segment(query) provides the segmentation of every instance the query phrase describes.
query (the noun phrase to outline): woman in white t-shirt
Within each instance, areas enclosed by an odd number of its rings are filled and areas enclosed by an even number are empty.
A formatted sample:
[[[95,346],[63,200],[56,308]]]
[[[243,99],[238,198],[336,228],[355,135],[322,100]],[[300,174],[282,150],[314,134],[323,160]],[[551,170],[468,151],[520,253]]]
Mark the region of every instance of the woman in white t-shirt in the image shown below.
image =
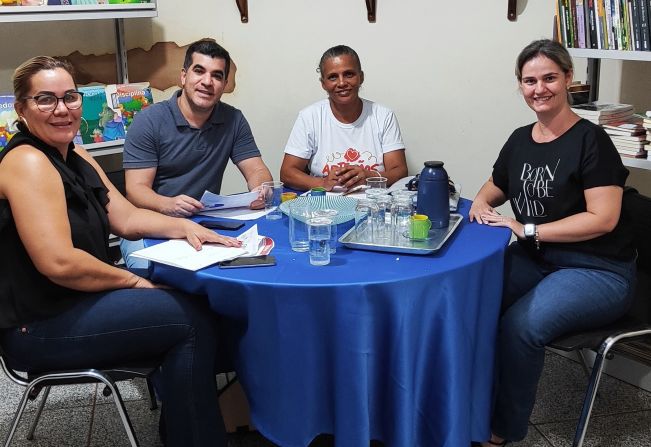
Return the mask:
[[[388,186],[407,175],[405,149],[397,119],[391,109],[359,97],[359,90],[364,80],[364,75],[358,55],[352,48],[342,45],[329,48],[321,58],[318,70],[322,87],[328,93],[328,98],[315,103],[300,111],[287,143],[280,173],[281,180],[288,186],[303,191],[315,187],[323,187],[329,191],[335,189],[349,189],[355,186],[364,184],[367,177],[386,177]]]

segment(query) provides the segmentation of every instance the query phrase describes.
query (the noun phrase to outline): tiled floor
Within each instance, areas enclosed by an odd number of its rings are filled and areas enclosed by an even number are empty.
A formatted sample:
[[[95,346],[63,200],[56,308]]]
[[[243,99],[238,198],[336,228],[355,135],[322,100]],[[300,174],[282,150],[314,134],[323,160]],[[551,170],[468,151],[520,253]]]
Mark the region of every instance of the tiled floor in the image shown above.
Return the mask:
[[[103,397],[94,385],[60,387],[52,390],[33,441],[25,441],[25,434],[36,404],[30,403],[26,415],[12,446],[55,447],[71,446],[116,447],[129,445],[111,398]],[[536,407],[532,416],[529,434],[525,441],[513,444],[514,447],[552,447],[571,446],[576,420],[582,401],[586,381],[578,364],[553,353],[548,353]],[[592,417],[585,447],[651,446],[651,394],[605,375],[600,388],[600,395]],[[157,430],[158,411],[149,411],[147,389],[140,381],[120,383],[120,389],[127,403],[127,408],[142,447],[160,447]],[[3,442],[22,389],[11,382],[0,372],[0,438]],[[275,447],[256,432],[231,436],[230,447]],[[332,444],[332,437],[322,436],[313,443],[312,447],[324,447]]]

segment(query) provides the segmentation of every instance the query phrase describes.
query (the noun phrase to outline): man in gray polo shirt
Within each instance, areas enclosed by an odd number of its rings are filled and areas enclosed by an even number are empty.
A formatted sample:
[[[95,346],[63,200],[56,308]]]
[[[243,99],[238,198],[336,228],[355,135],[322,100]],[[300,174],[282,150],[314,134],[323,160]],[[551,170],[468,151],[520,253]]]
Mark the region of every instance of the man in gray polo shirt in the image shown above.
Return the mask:
[[[182,89],[166,101],[152,105],[136,115],[125,141],[123,166],[125,170],[127,197],[136,206],[153,210],[172,216],[188,217],[203,209],[199,199],[205,190],[220,193],[223,174],[229,159],[235,164],[244,176],[249,190],[259,189],[262,182],[272,180],[271,173],[263,162],[247,121],[239,110],[219,100],[225,88],[230,67],[230,55],[212,39],[203,39],[189,45],[181,74]],[[143,247],[142,241],[122,240],[121,245],[122,256],[129,268],[146,268],[148,262],[129,256],[131,252]],[[251,203],[251,208],[262,208],[265,202],[260,198]]]

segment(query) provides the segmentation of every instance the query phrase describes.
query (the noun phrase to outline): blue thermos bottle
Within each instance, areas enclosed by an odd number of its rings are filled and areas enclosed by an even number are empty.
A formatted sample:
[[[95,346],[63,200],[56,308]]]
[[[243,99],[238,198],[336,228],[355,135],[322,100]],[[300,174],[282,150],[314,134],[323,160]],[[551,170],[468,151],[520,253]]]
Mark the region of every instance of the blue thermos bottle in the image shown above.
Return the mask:
[[[448,227],[449,223],[449,184],[448,175],[441,161],[426,161],[418,179],[417,209],[417,213],[427,215],[431,222],[433,228],[439,229]]]

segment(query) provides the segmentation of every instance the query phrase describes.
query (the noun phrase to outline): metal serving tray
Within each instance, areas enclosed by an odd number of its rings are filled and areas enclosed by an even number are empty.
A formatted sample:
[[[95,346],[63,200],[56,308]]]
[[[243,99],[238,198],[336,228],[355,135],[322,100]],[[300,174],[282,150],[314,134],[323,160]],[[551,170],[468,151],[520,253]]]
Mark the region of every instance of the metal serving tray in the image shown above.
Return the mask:
[[[365,231],[359,234],[354,226],[339,238],[339,242],[350,248],[374,251],[389,252],[423,255],[431,254],[439,250],[444,244],[450,236],[459,226],[463,218],[460,214],[452,213],[450,216],[449,226],[445,229],[430,229],[428,239],[418,240],[414,240],[402,235],[396,235],[392,238],[381,242],[372,242],[369,237],[369,234]]]

